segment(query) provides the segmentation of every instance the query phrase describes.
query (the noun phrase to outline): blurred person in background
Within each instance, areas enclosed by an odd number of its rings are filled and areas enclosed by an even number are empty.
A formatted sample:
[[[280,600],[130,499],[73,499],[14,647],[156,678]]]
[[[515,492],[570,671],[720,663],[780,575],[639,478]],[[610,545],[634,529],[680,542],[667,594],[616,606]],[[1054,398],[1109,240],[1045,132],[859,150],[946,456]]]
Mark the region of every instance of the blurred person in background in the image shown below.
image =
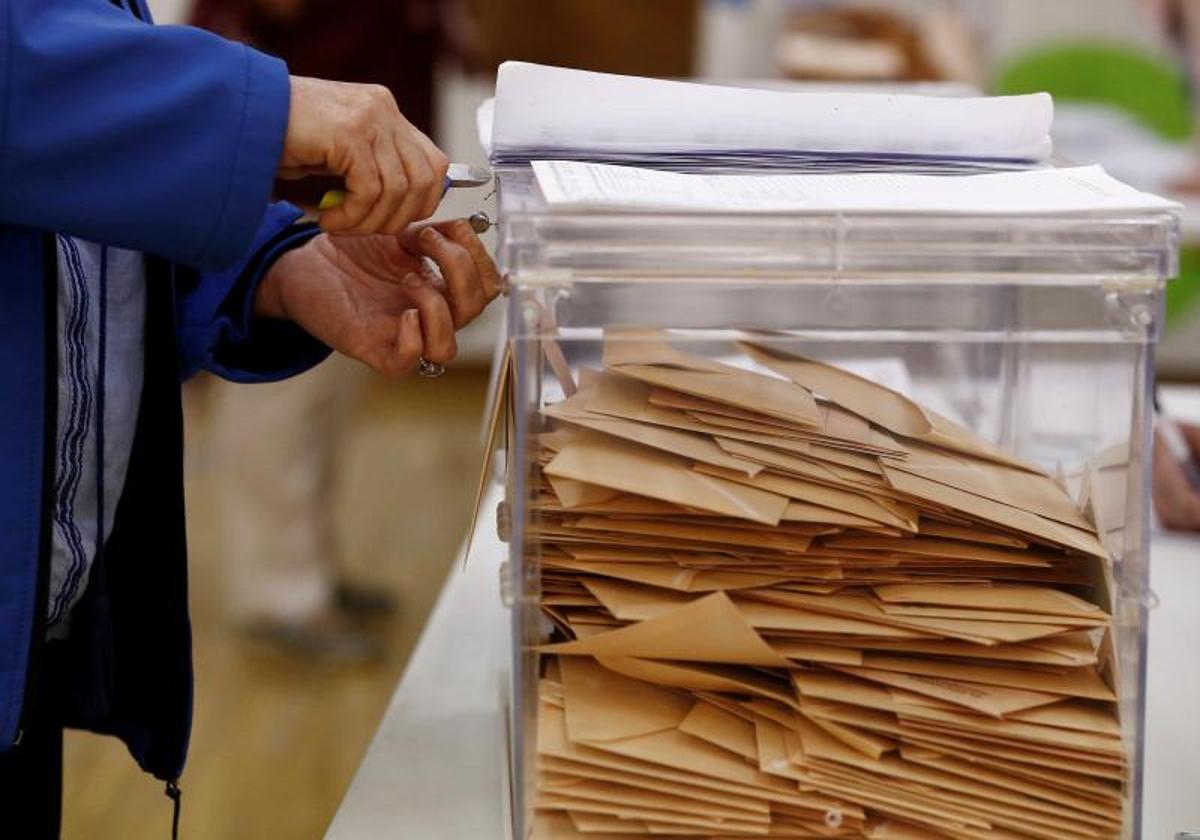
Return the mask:
[[[1200,488],[1191,477],[1200,458],[1200,426],[1172,421],[1160,421],[1154,436],[1152,495],[1155,511],[1162,525],[1173,530],[1200,531]],[[1200,88],[1200,0],[1143,0],[1144,4],[1155,17],[1164,33],[1177,48],[1189,84],[1194,113],[1200,112],[1200,100],[1196,97]],[[1200,192],[1200,165],[1193,173],[1172,185],[1182,192]],[[1162,422],[1172,423],[1177,431],[1162,428]]]
[[[224,478],[219,514],[229,617],[236,627],[289,653],[339,660],[359,660],[383,654],[380,638],[370,632],[370,622],[394,611],[395,597],[352,580],[339,548],[336,511],[336,467],[351,416],[367,385],[367,369],[347,362],[330,362],[300,377],[247,389],[215,383],[209,396],[213,433]],[[430,0],[199,0],[193,10],[193,23],[283,58],[294,73],[339,81],[380,84],[390,89],[409,121],[428,136],[435,136],[435,70],[441,59],[463,55],[470,36],[463,4]],[[334,178],[312,178],[278,184],[277,195],[312,210],[326,190],[341,186]]]
[[[391,376],[411,372],[422,358],[447,362],[455,353],[455,331],[473,319],[500,290],[494,265],[468,225],[455,222],[402,239],[408,224],[432,214],[441,198],[447,159],[402,113],[386,89],[291,76],[284,62],[192,27],[153,27],[142,0],[5,0],[0,38],[0,93],[6,118],[0,126],[0,260],[3,264],[0,445],[0,786],[5,836],[35,840],[60,834],[63,726],[119,737],[142,768],[165,782],[175,801],[189,741],[193,685],[183,513],[181,378],[202,369],[245,383],[283,378],[313,367],[334,349]],[[334,174],[348,187],[346,201],[311,225],[292,204],[268,202],[274,178]]]

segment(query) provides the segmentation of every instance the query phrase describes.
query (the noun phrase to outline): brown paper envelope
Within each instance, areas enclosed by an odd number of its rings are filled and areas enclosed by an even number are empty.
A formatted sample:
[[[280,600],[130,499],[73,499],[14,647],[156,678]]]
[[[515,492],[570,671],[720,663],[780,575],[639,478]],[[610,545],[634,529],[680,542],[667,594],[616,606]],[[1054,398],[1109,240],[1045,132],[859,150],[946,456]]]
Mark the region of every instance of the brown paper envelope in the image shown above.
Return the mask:
[[[742,428],[769,437],[784,435],[806,439],[813,434],[813,426],[806,424],[798,424],[772,417],[752,410],[742,409],[672,390],[661,388],[652,388],[648,396],[648,401],[652,406],[685,412],[701,421],[728,428]],[[728,424],[724,421],[740,421],[750,425],[742,426]],[[809,451],[806,445],[802,451]],[[708,419],[715,418],[715,422]]]
[[[854,649],[779,638],[765,637],[768,644],[779,654],[791,660],[851,665],[862,665],[862,652]]]
[[[1054,553],[1029,550],[1012,550],[962,541],[920,537],[904,537],[852,536],[832,536],[821,541],[828,547],[856,550],[876,550],[907,554],[916,554],[926,557],[944,557],[959,560],[1027,566],[1048,566],[1062,556]]]
[[[545,469],[546,474],[571,478],[692,507],[771,525],[778,524],[787,504],[786,497],[742,485],[712,476],[705,476],[691,470],[687,461],[652,449],[593,432],[584,432],[560,451]]]
[[[921,604],[961,607],[982,610],[1008,610],[1066,616],[1105,616],[1104,612],[1097,606],[1066,592],[1045,587],[1004,585],[969,587],[914,584],[876,587],[876,594],[882,600],[894,603]]]
[[[605,367],[611,367],[631,364],[638,365],[658,365],[686,370],[715,372],[722,373],[737,372],[741,370],[697,354],[680,350],[668,342],[669,334],[662,330],[630,327],[606,328],[602,359]]]
[[[874,520],[850,513],[795,499],[790,499],[782,517],[782,522],[796,522],[826,524],[843,527],[858,528],[875,528],[878,523]]]
[[[597,598],[611,614],[622,621],[642,621],[666,615],[695,601],[698,596],[688,593],[684,593],[618,580],[586,579],[581,582],[590,594]]]
[[[737,546],[752,545],[756,547],[795,553],[804,553],[812,543],[812,537],[792,534],[780,529],[773,530],[719,526],[715,523],[708,525],[643,519],[635,520],[615,520],[610,517],[584,516],[574,521],[573,527],[603,531],[618,530],[630,533],[704,543],[730,544]]]
[[[860,487],[867,491],[887,496],[893,492],[891,486],[881,475],[866,472],[850,467],[802,455],[810,459],[812,463],[820,465],[849,486]]]
[[[1031,766],[1038,768],[1051,768],[1056,771],[1076,774],[1110,782],[1121,782],[1124,777],[1122,770],[1110,763],[1087,761],[1082,753],[1073,754],[1043,749],[1035,749],[1027,744],[1014,745],[1004,741],[973,738],[959,731],[948,731],[934,727],[905,723],[903,727],[903,741],[917,745],[944,749],[956,755],[973,757],[985,762],[992,758],[1008,762],[1010,767]]]
[[[859,634],[869,636],[899,638],[926,638],[929,636],[906,628],[862,619],[849,615],[838,615],[823,611],[809,610],[793,605],[787,596],[830,598],[838,596],[804,596],[800,593],[779,592],[770,590],[755,590],[755,599],[736,597],[734,603],[752,626],[764,631],[795,631],[807,634]],[[768,603],[761,598],[779,598],[782,603]]]
[[[906,471],[945,484],[1085,530],[1095,530],[1095,526],[1082,512],[1066,492],[1051,477],[1003,465],[979,461],[968,457],[914,443],[909,449],[909,458],[892,463],[895,469]]]
[[[592,744],[629,738],[666,730],[675,730],[691,709],[693,702],[686,694],[624,677],[608,670],[589,657],[560,657],[558,663],[561,673],[568,734],[572,741]]]
[[[709,703],[701,701],[696,703],[689,714],[679,726],[681,731],[723,748],[753,762],[758,762],[758,752],[754,725]]]
[[[997,718],[1009,713],[1052,703],[1060,699],[1060,695],[950,680],[858,667],[830,665],[832,669],[886,685],[929,696]]]
[[[871,791],[886,790],[926,805],[941,806],[957,814],[975,814],[997,827],[1017,832],[1018,837],[1035,837],[1044,840],[1063,840],[1067,838],[1099,838],[1112,836],[1112,826],[1067,809],[1044,806],[1035,800],[1009,794],[1004,801],[997,801],[986,786],[972,786],[959,780],[957,787],[947,787],[940,773],[927,771],[919,782],[902,779],[907,767],[905,762],[889,758],[879,763],[878,770],[882,775],[822,761],[814,772],[822,776],[827,775],[849,784],[858,784]],[[888,768],[899,768],[894,774],[882,774]],[[990,838],[995,835],[989,831],[981,835]],[[935,784],[940,779],[944,784]]]
[[[816,402],[809,392],[788,382],[748,371],[724,372],[695,371],[640,364],[622,366],[609,369],[647,384],[702,397],[736,407],[750,410],[792,423],[816,428],[820,425]]]
[[[652,563],[677,564],[672,552],[663,550],[637,548],[633,547],[599,546],[580,544],[562,546],[562,551],[572,559],[587,562],[619,562],[648,564]]]
[[[589,595],[553,595],[549,596],[543,595],[542,602],[542,606],[582,606],[586,607],[599,606],[598,602]]]
[[[795,707],[796,699],[786,683],[752,668],[702,663],[672,662],[601,655],[596,659],[608,669],[625,676],[663,686],[686,689],[693,692],[722,692],[732,694],[758,696]]]
[[[940,661],[931,659],[872,653],[865,653],[863,659],[863,667],[920,675],[964,682],[988,684],[1080,698],[1114,702],[1117,698],[1093,668],[1065,669],[1057,672],[1024,669],[1000,666]]]
[[[568,509],[585,505],[602,503],[621,496],[620,491],[579,481],[551,476],[546,477],[563,507]]]
[[[676,591],[697,593],[769,585],[786,580],[785,578],[733,571],[714,571],[710,572],[686,570],[665,564],[631,564],[612,562],[590,563],[586,562],[557,560],[550,561],[543,559],[543,567],[566,569],[671,589]]]
[[[935,768],[944,772],[975,779],[994,786],[1011,790],[1081,811],[1090,811],[1103,820],[1120,819],[1120,806],[1113,801],[1104,805],[1094,797],[1084,796],[1070,790],[1036,781],[987,766],[977,761],[970,761],[927,749],[901,745],[901,754],[907,761]],[[1112,789],[1112,795],[1119,799],[1119,791]]]
[[[797,440],[805,443],[804,451],[808,452],[812,436],[813,426],[804,426],[779,420],[770,423],[774,418],[765,417],[763,421],[743,419],[725,414],[694,410],[686,410],[685,414],[692,419],[706,426],[713,435],[719,435],[724,430],[735,430],[752,433],[759,436],[788,440]],[[807,435],[803,429],[808,429]]]
[[[916,514],[909,518],[904,515],[913,509],[878,499],[858,490],[836,487],[813,480],[767,472],[761,473],[751,478],[739,473],[701,464],[694,467],[697,471],[770,492],[784,495],[791,499],[846,513],[880,523],[907,529],[916,530]]]
[[[693,816],[729,825],[749,823],[767,825],[770,821],[769,809],[757,812],[733,808],[699,798],[703,793],[698,788],[696,795],[684,795],[627,784],[622,781],[613,781],[568,775],[561,780],[550,773],[539,774],[539,798],[543,792],[621,806],[645,807],[688,817]]]
[[[624,803],[602,798],[592,799],[558,793],[538,793],[538,807],[611,815],[629,819],[651,819],[714,830],[735,830],[751,835],[762,835],[767,831],[761,824],[732,820],[716,820],[700,816],[691,816],[681,811],[670,811],[642,805]],[[639,800],[643,797],[630,797],[634,800]]]
[[[897,704],[897,714],[902,723],[920,721],[943,723],[953,729],[975,733],[978,737],[999,738],[1015,743],[1024,742],[1105,755],[1122,756],[1123,750],[1119,736],[1113,736],[1027,723],[1015,720],[987,720],[978,716],[964,715],[949,711],[921,706],[910,706]]]
[[[941,743],[934,743],[924,735],[917,737],[914,732],[910,740],[912,747],[931,751],[961,762],[966,766],[974,766],[1007,774],[1045,787],[1048,793],[1052,790],[1077,796],[1095,803],[1094,809],[1097,814],[1120,813],[1124,801],[1120,782],[1113,780],[1076,772],[1070,769],[1070,762],[1041,756],[1037,757],[1041,764],[1028,763],[1029,756],[1021,754],[1019,759],[1000,757],[995,749],[988,749],[981,752],[958,748],[953,739],[946,739]]]
[[[587,410],[590,415],[622,418],[648,424],[708,435],[712,435],[715,429],[688,416],[685,412],[656,406],[648,402],[652,387],[641,382],[613,373],[601,375],[587,395]],[[782,438],[774,434],[761,434],[725,428],[719,431],[721,437],[768,445],[800,454],[806,454],[809,449],[809,440]]]
[[[866,840],[929,840],[928,831],[924,828],[889,819],[875,821],[868,825],[865,831]]]
[[[543,408],[543,414],[589,429],[700,462],[744,472],[750,476],[762,470],[762,465],[726,454],[709,436],[618,418],[594,415],[574,409],[571,400]]]
[[[578,667],[573,671],[568,669],[568,661],[563,661],[566,732],[572,742],[636,759],[748,786],[780,789],[777,785],[736,755],[678,731],[676,726],[666,729],[656,728],[674,709],[675,698],[683,698],[686,706],[677,718],[682,722],[693,702],[683,694],[632,680],[606,670],[590,659],[578,658],[569,661]],[[603,737],[592,740],[582,740],[576,732],[596,733]],[[638,729],[644,734],[610,737]],[[581,672],[588,676],[584,681],[573,679]],[[588,669],[598,669],[601,675],[588,675]],[[597,691],[597,682],[605,687]]]
[[[803,708],[810,700],[817,699],[855,706],[891,714],[895,705],[887,688],[872,682],[825,670],[807,669],[793,669],[789,673]]]
[[[535,816],[530,840],[627,840],[628,834],[607,832],[585,833],[576,827],[565,811],[539,810]]]
[[[1089,761],[1098,754],[1084,751],[1074,751],[1025,742],[1013,742],[998,738],[981,738],[968,731],[932,724],[920,724],[906,719],[903,723],[903,736],[906,741],[919,744],[918,738],[933,736],[960,741],[964,750],[975,750],[981,753],[1010,757],[1020,753],[1019,761],[1040,766],[1048,767],[1056,763],[1066,763],[1073,768],[1072,772],[1084,773],[1111,782],[1122,782],[1126,775],[1126,768],[1121,764],[1110,761]]]
[[[644,820],[629,820],[607,815],[567,811],[568,817],[578,834],[568,836],[583,838],[590,838],[595,834],[606,835],[610,837],[616,835],[628,840],[630,835],[643,835],[649,831],[648,822]],[[700,832],[704,829],[688,829]]]
[[[909,617],[888,615],[869,598],[855,595],[836,595],[820,596],[769,589],[757,590],[745,590],[739,593],[739,603],[748,599],[758,600],[799,610],[823,613],[865,621],[926,636],[942,636],[985,644],[1000,642],[1016,643],[1069,630],[1067,626],[1043,624],[1026,624]],[[875,633],[880,636],[888,634]]]
[[[1001,503],[905,472],[884,464],[885,477],[896,489],[913,497],[960,510],[974,518],[1050,543],[1074,549],[1102,559],[1108,558],[1107,552],[1094,535]]]
[[[743,709],[751,714],[753,722],[765,719],[774,723],[789,731],[795,731],[798,724],[799,717],[794,704],[784,704],[759,698],[742,699],[740,703]]]
[[[936,618],[946,618],[968,620],[982,620],[1003,622],[1030,623],[1044,622],[1050,617],[1045,614],[1010,612],[994,610],[981,610],[901,605],[890,604],[879,601],[880,608],[890,615]],[[1094,618],[1057,616],[1053,617],[1057,622],[1079,628],[1089,628],[1106,627],[1111,623],[1109,619],[1102,615]]]
[[[755,722],[754,726],[759,769],[764,773],[798,781],[805,777],[793,764],[785,738],[786,730],[776,722],[760,717]]]
[[[828,734],[852,749],[874,760],[880,760],[885,753],[895,749],[897,745],[895,741],[883,737],[847,724],[817,717],[810,717],[811,722],[817,725]]]
[[[544,646],[543,652],[565,655],[605,655],[787,668],[790,662],[770,648],[725,593],[717,592],[657,617],[588,638]]]
[[[1036,468],[1013,456],[969,430],[932,411],[926,409],[899,393],[842,369],[804,358],[778,355],[773,349],[740,343],[745,352],[758,363],[787,377],[797,384],[882,427],[889,432],[1035,472]]]
[[[779,801],[807,807],[814,798],[797,792],[793,786],[763,775],[726,751],[701,743],[697,746],[696,739],[681,733],[658,734],[632,739],[628,742],[610,742],[608,751],[570,742],[568,738],[564,712],[549,706],[540,706],[538,717],[538,753],[567,759],[622,772],[633,773],[775,803]],[[620,745],[629,752],[652,756],[649,760],[612,752],[613,745]],[[728,780],[722,776],[733,775],[742,781]],[[694,770],[687,761],[701,762]]]
[[[948,813],[949,809],[921,802],[883,786],[868,790],[860,783],[849,782],[826,776],[820,777],[808,774],[807,783],[812,784],[819,790],[833,796],[844,796],[862,805],[887,815],[898,817],[943,831],[945,836],[956,836],[952,833],[962,829],[966,823],[986,827],[990,824],[972,815],[956,812]],[[924,837],[934,840],[939,835],[927,832]],[[814,726],[813,730],[823,733],[819,728]]]
[[[866,772],[935,790],[942,796],[949,794],[959,806],[982,810],[994,816],[1007,814],[1076,833],[1091,834],[1087,826],[1111,827],[1111,816],[1090,814],[1077,807],[1046,801],[1035,786],[1019,783],[1014,787],[1010,780],[996,773],[982,775],[1008,782],[1004,785],[997,785],[977,774],[955,774],[929,765],[912,762],[905,757],[889,755],[881,759],[843,753],[833,759],[828,742],[813,745],[823,752],[822,760],[834,760]],[[1076,805],[1085,804],[1076,798]]]
[[[716,444],[724,451],[745,461],[757,463],[788,474],[864,492],[868,489],[888,489],[888,484],[883,480],[865,481],[866,474],[849,478],[838,469],[838,465],[814,459],[809,456],[782,451],[774,447],[723,437],[714,437]]]
[[[879,458],[875,455],[851,451],[823,444],[813,443],[809,450],[809,456],[815,459],[829,462],[868,473],[878,478],[882,478],[883,473]]]
[[[736,811],[765,816],[770,813],[770,808],[766,801],[724,793],[711,789],[639,774],[620,771],[556,757],[546,755],[537,757],[538,768],[566,774],[693,798],[700,798]]]
[[[1069,701],[1042,708],[1034,709],[1009,715],[1007,719],[1067,729],[1119,737],[1123,734],[1114,706],[1104,703],[1095,703],[1084,701]]]
[[[920,535],[925,536],[979,542],[1013,548],[1026,548],[1030,545],[1027,541],[1015,536],[997,531],[988,530],[976,525],[960,525],[938,521],[927,518],[922,518],[919,528]]]
[[[876,640],[862,643],[858,646],[866,649],[950,657],[961,659],[975,659],[1048,665],[1063,667],[1076,667],[1096,664],[1098,660],[1094,654],[1068,652],[1064,653],[1034,647],[1044,641],[1058,640],[1075,634],[1068,635],[1026,644],[1006,644],[987,646],[953,640],[908,641]]]

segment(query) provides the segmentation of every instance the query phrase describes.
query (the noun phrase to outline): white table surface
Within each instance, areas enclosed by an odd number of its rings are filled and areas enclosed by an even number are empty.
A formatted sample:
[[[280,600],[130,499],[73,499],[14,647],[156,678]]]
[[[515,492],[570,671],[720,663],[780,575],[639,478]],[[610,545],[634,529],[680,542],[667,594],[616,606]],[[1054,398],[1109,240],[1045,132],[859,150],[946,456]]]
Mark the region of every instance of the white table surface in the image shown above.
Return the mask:
[[[483,506],[480,527],[465,570],[453,569],[415,652],[359,770],[327,834],[326,840],[376,840],[380,838],[421,838],[425,840],[488,840],[507,837],[508,813],[506,723],[503,700],[510,650],[509,612],[499,600],[499,566],[507,553],[491,525],[501,488],[493,487]],[[1200,554],[1200,537],[1161,533],[1153,539],[1150,583],[1160,602],[1151,612],[1143,840],[1171,840],[1178,829],[1200,829]],[[1164,404],[1176,417],[1200,419],[1200,389],[1164,389]]]

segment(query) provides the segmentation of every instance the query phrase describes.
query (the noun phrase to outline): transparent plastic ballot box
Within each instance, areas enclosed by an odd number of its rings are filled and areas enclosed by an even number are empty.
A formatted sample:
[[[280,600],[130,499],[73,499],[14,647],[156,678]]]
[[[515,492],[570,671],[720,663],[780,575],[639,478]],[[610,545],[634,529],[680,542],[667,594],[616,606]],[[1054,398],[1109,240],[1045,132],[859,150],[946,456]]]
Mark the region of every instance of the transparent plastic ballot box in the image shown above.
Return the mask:
[[[509,421],[502,531],[510,547],[505,586],[512,610],[511,762],[513,837],[583,835],[620,825],[622,833],[665,835],[705,792],[739,793],[756,783],[801,799],[767,803],[778,830],[821,824],[832,837],[893,829],[915,836],[1138,836],[1144,707],[1152,391],[1165,283],[1177,273],[1177,223],[1169,213],[1019,217],[589,212],[550,209],[528,167],[499,172],[499,260],[508,278]],[[916,586],[954,597],[905,603],[917,614],[969,620],[959,593],[983,588],[1016,596],[1003,619],[1043,628],[1027,637],[999,626],[1000,638],[970,638],[899,620],[865,633],[817,635],[766,619],[750,628],[770,653],[706,657],[703,640],[677,640],[678,626],[606,647],[594,640],[680,605],[758,610],[757,592],[774,608],[820,619],[847,617],[818,599],[837,595],[905,611],[881,600]],[[756,778],[731,780],[704,760],[657,756],[590,730],[600,697],[586,694],[599,673],[617,719],[638,685],[692,699],[742,732],[781,735],[770,710],[802,719],[784,738],[794,760],[772,776],[761,754],[736,757]],[[896,761],[926,760],[925,770],[991,779],[1013,796],[978,802],[943,776],[890,777],[812,755],[813,721],[825,732],[858,733]],[[1005,708],[963,708],[863,667],[899,661],[934,670],[908,679],[976,685],[1012,679],[1034,699]],[[701,488],[780,491],[794,516],[728,511],[673,472],[698,474]],[[762,798],[753,823],[713,810],[678,828],[687,836],[762,836]],[[607,399],[563,401],[625,385],[647,410],[683,420],[672,428],[612,407]],[[1089,611],[1090,619],[1027,615],[1041,588]],[[842,695],[808,691],[814,679],[862,689],[897,707],[857,709]],[[863,551],[915,539],[960,549],[912,563],[893,550]],[[663,588],[652,567],[670,561],[699,584]],[[989,547],[1038,568],[974,565]],[[1091,682],[1077,694],[1037,682],[1085,673]],[[745,693],[736,681],[758,675],[785,694]],[[863,498],[901,515],[863,522]],[[674,451],[672,431],[692,444],[707,431],[704,451]],[[548,726],[575,751],[547,755]],[[648,778],[662,799],[657,809],[637,798]],[[663,598],[654,612],[639,616],[637,594]],[[924,490],[913,491],[896,470],[917,469]],[[797,540],[777,554],[763,546],[786,535]],[[693,676],[656,678],[665,662]],[[828,564],[811,554],[851,545]],[[769,378],[761,406],[745,397]],[[857,475],[867,491],[839,497]],[[698,749],[704,739],[672,733]],[[627,663],[651,663],[649,677]],[[789,666],[771,667],[781,651]]]

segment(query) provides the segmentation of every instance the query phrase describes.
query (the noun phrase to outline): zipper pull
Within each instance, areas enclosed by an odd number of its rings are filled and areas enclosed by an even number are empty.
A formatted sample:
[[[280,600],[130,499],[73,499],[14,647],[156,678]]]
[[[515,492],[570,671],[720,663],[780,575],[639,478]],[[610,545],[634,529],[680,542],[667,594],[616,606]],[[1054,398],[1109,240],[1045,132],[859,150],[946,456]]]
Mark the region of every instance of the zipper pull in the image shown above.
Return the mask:
[[[172,840],[178,840],[179,836],[179,825],[181,810],[181,805],[182,793],[177,780],[167,781],[164,793],[167,797],[172,800],[173,804],[172,832],[171,834]]]

